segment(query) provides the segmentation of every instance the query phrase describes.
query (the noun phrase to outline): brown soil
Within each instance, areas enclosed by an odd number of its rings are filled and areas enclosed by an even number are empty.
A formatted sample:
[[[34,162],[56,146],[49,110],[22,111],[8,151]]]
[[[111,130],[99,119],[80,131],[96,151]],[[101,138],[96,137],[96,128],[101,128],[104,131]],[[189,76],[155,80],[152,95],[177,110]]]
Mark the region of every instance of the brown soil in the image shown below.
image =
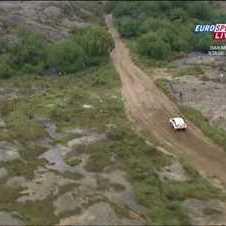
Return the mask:
[[[221,147],[219,147],[211,142],[197,127],[190,122],[187,123],[189,127],[186,132],[176,132],[171,129],[168,123],[168,118],[180,115],[180,113],[175,103],[172,102],[167,96],[163,94],[155,84],[151,77],[146,75],[141,69],[132,62],[128,49],[121,39],[117,31],[114,29],[111,15],[106,16],[106,22],[115,42],[115,48],[112,52],[112,60],[120,76],[122,84],[122,94],[125,99],[126,110],[129,117],[134,123],[138,129],[147,132],[165,148],[178,154],[184,158],[189,160],[198,171],[203,175],[216,179],[224,185],[226,185],[226,175],[224,171],[226,168],[226,154]]]

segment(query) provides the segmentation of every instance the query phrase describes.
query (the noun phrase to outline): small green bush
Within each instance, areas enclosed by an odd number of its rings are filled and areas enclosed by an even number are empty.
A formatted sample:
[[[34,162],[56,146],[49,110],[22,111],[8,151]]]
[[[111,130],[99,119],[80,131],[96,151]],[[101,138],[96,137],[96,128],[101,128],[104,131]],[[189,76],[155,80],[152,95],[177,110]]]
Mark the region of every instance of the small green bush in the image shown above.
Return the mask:
[[[194,34],[192,42],[193,47],[193,51],[194,50],[206,53],[209,49],[211,44],[212,44],[212,39],[210,34],[206,33],[201,33],[199,34]]]
[[[170,20],[180,22],[186,22],[189,18],[189,17],[188,13],[184,10],[180,8],[175,8],[173,9],[169,12],[169,16]]]
[[[85,28],[80,30],[79,33],[74,36],[74,41],[84,50],[86,58],[86,65],[95,65],[99,64],[103,57],[107,57],[114,46],[114,43],[112,38],[109,32],[108,32],[103,28],[98,26],[91,27]]]
[[[193,1],[188,3],[186,9],[191,17],[192,17],[203,20],[209,20],[214,17],[215,13],[213,6],[207,1]]]
[[[161,39],[159,37],[156,33],[150,32],[149,33],[142,35],[139,39],[137,44],[138,50],[141,54],[152,58],[158,60],[160,60],[168,58],[171,52],[171,49],[169,44],[165,42]]]
[[[160,29],[165,29],[169,27],[170,26],[171,26],[169,21],[164,18],[149,17],[141,24],[141,28],[142,32],[146,33],[150,31],[158,31]]]
[[[14,73],[13,69],[6,63],[2,62],[1,64],[0,62],[0,79],[6,79],[12,77]]]
[[[47,64],[49,68],[55,68],[59,71],[66,73],[70,73],[78,71],[85,67],[85,61],[86,63],[85,57],[85,53],[84,51],[75,41],[71,40],[64,40],[49,45],[47,53]]]
[[[15,68],[20,69],[26,64],[31,65],[35,65],[39,64],[45,60],[46,54],[45,49],[47,44],[42,36],[36,33],[32,33],[25,31],[20,31],[17,36],[17,40],[15,44],[15,45],[10,48],[11,58],[11,63]]]
[[[120,18],[118,25],[119,32],[125,37],[128,38],[137,36],[141,31],[141,23],[136,20],[131,19],[131,18],[126,17],[121,19]]]

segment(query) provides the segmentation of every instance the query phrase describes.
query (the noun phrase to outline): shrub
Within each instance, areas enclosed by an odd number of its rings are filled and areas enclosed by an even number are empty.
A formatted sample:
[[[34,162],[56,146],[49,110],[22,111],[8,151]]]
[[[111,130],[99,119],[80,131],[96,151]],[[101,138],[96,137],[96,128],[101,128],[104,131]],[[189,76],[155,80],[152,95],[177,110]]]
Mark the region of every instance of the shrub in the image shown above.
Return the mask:
[[[122,35],[123,36],[127,38],[133,37],[138,35],[141,31],[140,23],[136,20],[131,19],[127,17],[122,18],[119,22],[118,27],[119,31]]]
[[[1,39],[0,42],[0,54],[2,54],[6,53],[9,49],[9,41],[5,39]]]
[[[193,37],[192,43],[193,49],[194,51],[207,52],[208,52],[209,48],[212,43],[212,39],[210,34],[206,33],[201,33],[199,34],[194,34]]]
[[[70,39],[57,42],[49,45],[47,53],[47,67],[55,69],[53,70],[60,71],[66,73],[70,73],[78,71],[86,67],[99,64],[103,58],[107,58],[109,55],[109,53],[113,47],[113,42],[112,38],[108,32],[104,28],[96,26],[98,27],[88,27],[83,29],[77,33],[73,35]]]
[[[11,77],[11,75],[12,77],[14,72],[13,70],[7,63],[1,62],[0,65],[0,79],[6,79]]]
[[[97,26],[95,27],[90,27],[82,29],[79,33],[74,36],[74,40],[79,44],[84,51],[86,56],[86,64],[89,65],[95,65],[100,63],[100,59],[102,59],[102,57],[107,57],[114,46],[114,43],[112,38],[110,34],[104,28]]]
[[[187,21],[189,17],[186,11],[180,8],[175,8],[169,12],[169,16],[170,20],[181,22],[183,22]]]
[[[165,59],[169,56],[171,51],[170,46],[169,44],[160,39],[156,33],[150,32],[149,33],[142,35],[139,39],[137,44],[138,50],[141,54],[152,58],[158,60]]]
[[[125,38],[136,37],[138,38],[133,41],[137,42],[138,49],[141,54],[159,60],[166,59],[170,56],[177,56],[179,52],[184,52],[199,51],[206,52],[211,44],[210,40],[211,38],[202,34],[199,36],[193,33],[193,24],[209,23],[215,21],[221,22],[225,17],[223,13],[216,13],[217,11],[216,7],[209,1],[202,2],[182,1],[136,1],[133,2],[119,1],[112,4],[112,11],[117,20],[116,21],[119,26],[119,31]],[[158,32],[159,41],[150,42],[148,37],[150,32]],[[182,21],[183,25],[180,25]],[[154,55],[156,52],[157,56]]]
[[[85,53],[84,51],[75,41],[71,40],[64,40],[49,45],[47,53],[47,64],[49,68],[54,68],[59,71],[66,73],[71,73],[80,70],[85,67],[85,61],[86,63],[85,57]]]
[[[2,40],[2,43],[0,40],[0,78],[9,78],[15,71],[16,74],[31,73],[43,74],[47,71],[55,73],[61,72],[66,73],[73,73],[93,65],[98,65],[109,57],[109,53],[113,47],[113,41],[111,35],[103,27],[97,26],[95,27],[88,27],[80,30],[69,38],[60,41],[49,43],[40,35],[22,30],[17,34],[17,38],[15,42],[11,44],[7,43],[7,47]]]
[[[198,19],[205,20],[209,20],[214,17],[215,13],[212,6],[209,2],[205,1],[193,1],[188,3],[186,8],[190,16]]]
[[[148,18],[142,23],[141,28],[142,32],[156,31],[160,29],[164,29],[170,26],[170,22],[169,21],[162,18],[148,17],[150,18]]]
[[[10,48],[11,56],[11,63],[14,67],[18,68],[22,68],[24,64],[32,65],[36,65],[45,60],[46,54],[45,49],[46,47],[46,43],[43,38],[39,34],[27,32],[25,31],[20,31],[17,36],[17,40],[14,46]]]
[[[126,1],[119,1],[117,2],[116,2],[112,5],[113,9],[113,15],[117,17],[126,16],[136,16],[140,14],[136,11],[141,7],[138,6],[139,2],[137,1],[130,2]],[[140,4],[141,6],[143,2],[141,2]]]

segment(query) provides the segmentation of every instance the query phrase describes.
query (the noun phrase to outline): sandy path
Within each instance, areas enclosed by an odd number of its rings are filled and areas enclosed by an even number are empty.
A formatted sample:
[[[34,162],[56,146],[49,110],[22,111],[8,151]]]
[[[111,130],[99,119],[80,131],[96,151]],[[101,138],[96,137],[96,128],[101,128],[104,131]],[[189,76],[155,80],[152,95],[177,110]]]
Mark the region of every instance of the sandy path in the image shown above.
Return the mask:
[[[168,122],[169,117],[173,117],[179,114],[179,111],[176,105],[164,94],[160,91],[151,78],[144,73],[141,69],[132,62],[128,49],[120,38],[118,33],[114,28],[112,22],[112,18],[110,15],[106,17],[106,22],[115,42],[115,48],[112,52],[112,60],[120,76],[122,84],[122,94],[125,99],[126,110],[129,116],[138,128],[149,133],[153,137],[164,147],[185,158],[190,160],[194,167],[203,175],[214,178],[224,185],[226,186],[226,165],[226,154],[223,149],[214,144],[196,127],[189,121],[189,129],[185,132],[175,132],[169,127]]]

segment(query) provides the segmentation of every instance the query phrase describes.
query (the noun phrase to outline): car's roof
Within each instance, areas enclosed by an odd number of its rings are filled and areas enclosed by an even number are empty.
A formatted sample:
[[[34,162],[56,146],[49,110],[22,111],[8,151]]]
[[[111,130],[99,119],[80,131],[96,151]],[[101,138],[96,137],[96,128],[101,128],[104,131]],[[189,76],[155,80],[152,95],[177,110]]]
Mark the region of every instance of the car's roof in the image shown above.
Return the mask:
[[[185,123],[184,119],[180,117],[176,117],[172,119],[174,120],[176,125],[184,125]]]

